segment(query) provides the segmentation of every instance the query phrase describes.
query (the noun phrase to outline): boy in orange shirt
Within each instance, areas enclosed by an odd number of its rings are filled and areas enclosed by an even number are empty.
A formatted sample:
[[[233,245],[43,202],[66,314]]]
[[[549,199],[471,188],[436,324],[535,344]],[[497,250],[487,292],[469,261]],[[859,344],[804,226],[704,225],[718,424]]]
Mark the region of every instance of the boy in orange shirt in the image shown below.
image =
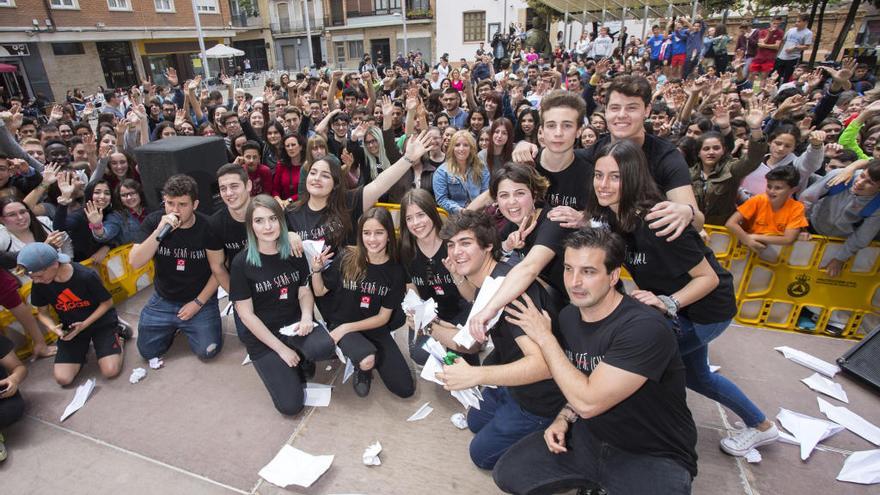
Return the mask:
[[[791,245],[797,240],[801,229],[808,226],[804,204],[792,198],[793,194],[799,183],[799,173],[793,165],[785,165],[771,170],[765,175],[767,182],[766,192],[752,197],[740,206],[726,222],[726,226],[743,244],[756,251],[762,251],[768,244],[783,245]]]

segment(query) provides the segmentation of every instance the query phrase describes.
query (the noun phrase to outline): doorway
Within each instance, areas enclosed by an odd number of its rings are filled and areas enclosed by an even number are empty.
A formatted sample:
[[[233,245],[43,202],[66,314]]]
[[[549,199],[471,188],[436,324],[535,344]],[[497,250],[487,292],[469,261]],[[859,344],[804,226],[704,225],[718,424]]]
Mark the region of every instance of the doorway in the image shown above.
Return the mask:
[[[107,85],[110,88],[123,88],[130,87],[138,83],[138,79],[134,67],[130,44],[127,42],[97,42],[96,45]]]
[[[375,65],[379,65],[379,60],[381,57],[383,64],[389,65],[391,61],[390,54],[390,40],[387,38],[380,39],[370,39],[370,53]]]

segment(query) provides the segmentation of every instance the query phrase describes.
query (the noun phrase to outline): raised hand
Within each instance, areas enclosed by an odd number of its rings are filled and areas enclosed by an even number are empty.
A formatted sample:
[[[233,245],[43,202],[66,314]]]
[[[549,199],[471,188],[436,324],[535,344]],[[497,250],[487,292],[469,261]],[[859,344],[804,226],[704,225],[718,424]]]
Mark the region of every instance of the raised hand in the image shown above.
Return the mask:
[[[178,127],[184,123],[185,123],[186,119],[186,112],[182,109],[177,109],[175,115],[175,119],[174,123],[175,127]]]
[[[809,133],[809,140],[810,144],[814,147],[822,147],[824,144],[826,136],[826,132],[819,130],[815,130]]]
[[[713,120],[716,125],[717,126],[722,129],[727,129],[730,125],[730,117],[728,109],[726,105],[720,102],[714,105],[713,110]]]
[[[59,189],[61,193],[61,197],[66,200],[72,199],[75,188],[74,174],[70,171],[65,171],[57,174],[57,181]]]
[[[63,109],[61,105],[53,105],[49,118],[50,121],[59,121],[63,116]]]
[[[47,185],[54,184],[57,180],[57,175],[62,167],[56,162],[48,162],[44,167],[42,174],[42,182]]]
[[[432,138],[428,136],[427,130],[423,130],[417,137],[410,138],[407,144],[405,156],[407,158],[412,162],[419,160],[424,154],[433,150],[435,146]]]
[[[393,111],[393,101],[389,96],[383,95],[381,105],[383,116],[390,117]]]
[[[177,72],[175,68],[170,67],[165,70],[164,75],[168,82],[172,87],[177,86],[179,82]]]
[[[86,203],[84,210],[89,223],[94,224],[98,224],[103,223],[103,212],[91,200]]]

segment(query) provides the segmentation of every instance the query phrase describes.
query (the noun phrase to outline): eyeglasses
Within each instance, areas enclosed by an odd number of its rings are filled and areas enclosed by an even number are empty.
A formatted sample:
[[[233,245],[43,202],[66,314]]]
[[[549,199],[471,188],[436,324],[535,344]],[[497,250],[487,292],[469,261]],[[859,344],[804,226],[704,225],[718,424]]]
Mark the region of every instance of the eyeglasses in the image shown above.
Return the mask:
[[[139,196],[137,192],[124,192],[126,193],[121,193],[120,196],[121,198],[126,199]]]

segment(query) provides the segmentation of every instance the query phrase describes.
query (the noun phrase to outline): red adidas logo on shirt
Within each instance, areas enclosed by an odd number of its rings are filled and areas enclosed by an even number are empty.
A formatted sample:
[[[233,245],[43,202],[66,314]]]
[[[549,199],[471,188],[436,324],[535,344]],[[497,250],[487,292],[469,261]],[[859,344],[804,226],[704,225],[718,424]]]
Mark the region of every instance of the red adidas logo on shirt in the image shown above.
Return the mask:
[[[79,308],[83,308],[91,306],[91,302],[87,300],[83,300],[73,293],[72,289],[67,288],[58,295],[55,306],[56,310],[67,312]]]

